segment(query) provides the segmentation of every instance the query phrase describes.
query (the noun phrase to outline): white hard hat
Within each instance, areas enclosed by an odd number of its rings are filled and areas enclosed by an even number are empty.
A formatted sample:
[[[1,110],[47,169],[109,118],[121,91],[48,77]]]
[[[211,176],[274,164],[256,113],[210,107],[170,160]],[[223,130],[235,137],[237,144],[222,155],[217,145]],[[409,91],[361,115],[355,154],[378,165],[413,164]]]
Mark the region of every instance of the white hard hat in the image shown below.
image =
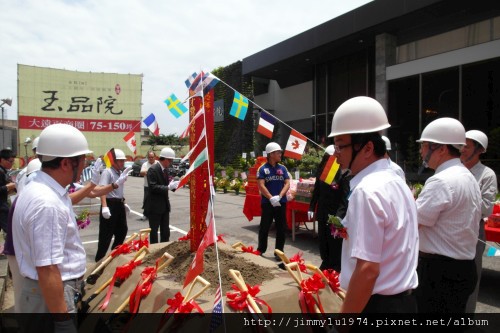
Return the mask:
[[[115,156],[116,160],[126,160],[126,157],[124,152],[120,149],[115,148],[114,151],[115,152]]]
[[[72,126],[65,124],[54,124],[46,127],[40,134],[37,150],[37,154],[42,156],[42,161],[49,161],[59,157],[73,157],[92,153],[88,147],[88,143],[84,135],[79,130]]]
[[[331,156],[332,155],[333,155],[335,150],[334,145],[330,145],[325,149],[325,153]]]
[[[484,148],[484,151],[485,153],[488,146],[488,138],[485,133],[482,132],[478,130],[470,130],[465,133],[466,138],[469,139],[473,140],[477,142]]]
[[[37,137],[33,140],[32,145],[32,150],[35,149],[37,149],[39,140],[39,137]]]
[[[275,151],[282,150],[280,146],[280,145],[275,142],[271,142],[267,144],[265,150],[267,155]]]
[[[462,124],[456,119],[447,117],[443,117],[435,120],[428,124],[423,130],[420,139],[416,142],[431,142],[440,144],[461,145],[465,145],[465,130]]]
[[[385,110],[379,102],[372,98],[364,96],[359,96],[350,99],[341,104],[333,115],[330,137],[346,134],[353,134],[377,132],[390,127]]]
[[[391,150],[391,143],[389,139],[390,138],[386,138],[388,137],[382,135],[381,137],[385,143],[386,147],[386,150],[389,151]]]
[[[168,147],[164,148],[163,148],[160,153],[160,158],[174,159],[175,158],[175,154],[174,150]]]
[[[34,158],[28,163],[27,168],[26,175],[28,175],[33,172],[39,170],[41,167],[41,162],[38,158]]]

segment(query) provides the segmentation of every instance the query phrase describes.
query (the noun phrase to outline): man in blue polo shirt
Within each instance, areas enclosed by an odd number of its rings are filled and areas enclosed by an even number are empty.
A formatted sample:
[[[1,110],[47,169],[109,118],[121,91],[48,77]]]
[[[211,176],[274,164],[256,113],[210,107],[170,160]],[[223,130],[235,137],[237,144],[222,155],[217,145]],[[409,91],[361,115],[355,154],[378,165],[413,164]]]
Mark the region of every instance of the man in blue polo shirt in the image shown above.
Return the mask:
[[[263,254],[267,249],[267,240],[270,227],[274,219],[276,226],[276,240],[275,249],[284,251],[286,225],[286,193],[290,186],[290,181],[288,171],[284,165],[280,164],[282,152],[281,147],[276,142],[271,142],[266,146],[267,162],[258,169],[257,176],[257,181],[260,192],[262,196],[261,207],[262,212],[260,225],[259,229],[258,246],[257,250]],[[280,259],[275,254],[276,260]]]

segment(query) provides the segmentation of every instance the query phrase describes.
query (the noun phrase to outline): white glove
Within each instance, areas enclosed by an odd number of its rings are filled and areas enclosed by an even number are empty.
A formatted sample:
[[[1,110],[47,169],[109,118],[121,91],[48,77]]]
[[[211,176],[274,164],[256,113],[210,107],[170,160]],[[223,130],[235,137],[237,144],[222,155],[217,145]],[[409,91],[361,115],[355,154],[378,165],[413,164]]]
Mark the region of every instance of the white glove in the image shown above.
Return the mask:
[[[98,158],[94,163],[94,164],[91,168],[91,182],[96,185],[98,186],[101,175],[101,168],[103,164],[101,158]]]
[[[109,207],[102,207],[102,214],[105,219],[109,219],[111,217],[111,213],[110,212]]]
[[[312,220],[314,217],[314,213],[313,211],[309,211],[307,212],[308,218],[308,220],[311,221],[312,221]]]
[[[133,167],[127,167],[121,174],[117,181],[114,183],[118,185],[118,186],[122,186],[125,182],[127,179],[130,172],[132,168]]]
[[[129,205],[128,204],[124,204],[125,209],[127,217],[128,215],[129,217],[129,215],[131,211],[131,209]]]
[[[174,191],[177,189],[179,182],[180,181],[173,181],[169,183],[168,188],[169,190]]]
[[[270,202],[272,206],[277,207],[281,206],[281,205],[279,201],[280,201],[280,199],[279,195],[275,195],[277,196],[274,196],[270,198]]]

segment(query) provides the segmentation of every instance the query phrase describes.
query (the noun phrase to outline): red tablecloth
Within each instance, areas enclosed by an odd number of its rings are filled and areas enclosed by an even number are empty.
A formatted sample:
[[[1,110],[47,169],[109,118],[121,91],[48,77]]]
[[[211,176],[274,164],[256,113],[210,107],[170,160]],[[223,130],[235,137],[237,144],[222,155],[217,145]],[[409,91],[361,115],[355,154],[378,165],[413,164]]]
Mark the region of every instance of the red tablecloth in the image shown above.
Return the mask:
[[[292,211],[295,210],[295,222],[312,222],[308,221],[307,212],[309,208],[309,204],[293,201],[288,201],[287,204],[286,215],[288,228],[292,229]],[[246,194],[243,210],[243,214],[247,217],[248,221],[252,221],[255,216],[261,216],[261,196],[259,195]]]
[[[298,202],[294,200],[293,201],[289,201],[287,204],[286,215],[288,228],[292,229],[292,211],[295,211],[295,222],[313,222],[308,220],[307,213],[309,209],[309,204],[307,203]]]
[[[499,242],[500,244],[500,228],[492,228],[485,224],[485,235],[486,241],[497,242]]]
[[[252,221],[254,216],[261,216],[261,196],[259,195],[249,194],[247,193],[245,198],[243,210],[243,214],[246,216],[249,221]]]

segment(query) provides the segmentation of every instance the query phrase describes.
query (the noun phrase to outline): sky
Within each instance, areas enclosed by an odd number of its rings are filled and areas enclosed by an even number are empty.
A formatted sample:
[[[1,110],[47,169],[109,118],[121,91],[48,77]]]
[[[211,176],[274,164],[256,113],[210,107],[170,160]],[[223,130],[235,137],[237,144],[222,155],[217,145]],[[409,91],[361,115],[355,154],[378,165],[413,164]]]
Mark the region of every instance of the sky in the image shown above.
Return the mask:
[[[5,105],[5,119],[17,119],[17,64],[81,71],[129,74],[143,74],[142,117],[155,113],[162,134],[181,134],[188,125],[188,115],[176,119],[171,115],[163,101],[174,92],[181,100],[188,95],[184,82],[190,74],[201,70],[208,71],[231,64],[370,2],[366,0],[316,0],[312,1],[294,0],[116,0],[0,0],[0,98],[13,97],[12,107]]]

